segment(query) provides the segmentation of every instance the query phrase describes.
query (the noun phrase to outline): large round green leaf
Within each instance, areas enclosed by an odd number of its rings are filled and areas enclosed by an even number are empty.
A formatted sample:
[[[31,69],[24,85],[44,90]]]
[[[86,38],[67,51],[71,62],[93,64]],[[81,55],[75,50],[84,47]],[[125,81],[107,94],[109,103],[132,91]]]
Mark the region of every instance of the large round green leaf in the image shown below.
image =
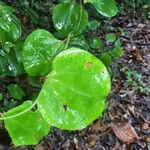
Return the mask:
[[[53,10],[53,20],[55,27],[58,31],[61,34],[65,37],[67,37],[71,32],[72,36],[77,36],[81,34],[86,27],[87,25],[88,20],[88,16],[87,11],[78,4],[74,2],[75,3],[69,4],[71,3],[62,3],[55,6]]]
[[[99,116],[100,116],[103,111],[105,107],[105,100],[110,91],[110,86],[111,86],[109,73],[108,73],[106,68],[101,61],[91,54],[86,51],[79,49],[75,48],[71,48],[60,53],[56,56],[53,62],[52,69],[49,75],[48,75],[40,93],[38,97],[38,108],[41,113],[46,121],[52,125],[62,129],[71,130],[75,130],[84,128],[88,125]]]
[[[39,75],[43,75],[48,74],[51,69],[51,64],[53,59],[62,49],[63,42],[57,39],[49,32],[45,30],[41,29],[36,29],[38,30],[33,31],[27,38],[24,44],[23,51],[23,61],[25,69],[29,75],[34,76]]]
[[[16,146],[29,145],[34,145],[39,143],[39,142],[43,137],[43,136],[47,135],[50,129],[50,125],[46,122],[43,119],[40,112],[37,110],[35,111],[29,111],[22,115],[12,119],[5,120],[5,126],[8,131],[9,134],[12,139],[14,145],[15,144]],[[6,113],[6,116],[10,116],[21,112],[28,108],[32,105],[32,102],[30,101],[26,101],[21,105],[14,108],[10,110]]]
[[[111,17],[115,16],[118,12],[118,9],[115,3],[115,0],[84,0],[90,3],[95,7],[98,12],[107,17]]]

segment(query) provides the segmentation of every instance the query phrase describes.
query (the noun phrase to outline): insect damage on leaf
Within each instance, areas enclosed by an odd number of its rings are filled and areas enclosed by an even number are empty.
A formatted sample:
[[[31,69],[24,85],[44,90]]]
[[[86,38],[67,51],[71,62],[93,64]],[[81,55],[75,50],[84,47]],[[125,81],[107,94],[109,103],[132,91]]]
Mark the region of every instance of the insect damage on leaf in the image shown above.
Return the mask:
[[[67,104],[63,104],[63,108],[66,113],[68,106]]]
[[[85,64],[86,68],[90,69],[91,67],[92,69],[93,63],[92,62],[88,62]]]

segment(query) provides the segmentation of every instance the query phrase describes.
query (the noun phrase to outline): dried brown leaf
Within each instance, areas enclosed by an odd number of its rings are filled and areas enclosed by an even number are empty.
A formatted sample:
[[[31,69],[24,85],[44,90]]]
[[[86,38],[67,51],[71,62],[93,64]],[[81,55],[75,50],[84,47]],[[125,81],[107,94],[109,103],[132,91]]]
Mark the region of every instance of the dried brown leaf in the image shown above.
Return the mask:
[[[112,123],[111,126],[114,132],[118,139],[120,139],[122,142],[127,143],[133,143],[138,139],[138,135],[137,134],[131,125],[132,124],[130,124],[126,122],[123,122],[119,123]]]
[[[133,104],[132,106],[128,106],[128,110],[135,116],[135,108]]]
[[[148,123],[142,123],[141,128],[142,130],[146,130],[150,128]]]

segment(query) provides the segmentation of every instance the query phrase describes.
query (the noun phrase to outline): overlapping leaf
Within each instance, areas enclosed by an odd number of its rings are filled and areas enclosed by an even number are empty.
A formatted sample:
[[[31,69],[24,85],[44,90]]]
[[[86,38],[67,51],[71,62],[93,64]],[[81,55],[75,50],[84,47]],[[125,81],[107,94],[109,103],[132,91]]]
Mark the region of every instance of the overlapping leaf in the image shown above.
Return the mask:
[[[7,6],[2,3],[0,3],[0,43],[3,43],[7,41],[14,42],[20,37],[21,33],[21,25],[20,20],[12,13],[14,13],[14,9],[8,6]]]
[[[69,4],[71,3],[62,3],[55,6],[53,10],[53,20],[55,27],[60,34],[65,37],[66,37],[71,33],[72,36],[77,36],[81,34],[86,27],[87,25],[88,20],[88,16],[87,11],[78,4],[74,2],[75,3]]]
[[[118,11],[118,9],[116,5],[114,0],[85,0],[90,3],[95,7],[98,12],[107,17],[112,17],[116,15]]]
[[[24,44],[23,53],[23,60],[24,66],[28,74],[32,76],[43,75],[48,74],[51,69],[51,65],[52,61],[57,54],[63,49],[63,42],[57,39],[49,32],[45,30],[41,29],[36,29],[38,30],[33,31],[27,38]]]

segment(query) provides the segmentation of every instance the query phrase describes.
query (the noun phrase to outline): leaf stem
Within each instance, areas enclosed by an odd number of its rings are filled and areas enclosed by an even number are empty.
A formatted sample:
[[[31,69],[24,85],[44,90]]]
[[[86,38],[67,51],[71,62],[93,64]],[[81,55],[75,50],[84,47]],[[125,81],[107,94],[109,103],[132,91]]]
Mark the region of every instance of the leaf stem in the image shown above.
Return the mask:
[[[69,34],[66,42],[65,49],[67,49],[72,35],[71,34],[70,32]]]
[[[31,106],[24,110],[14,115],[4,117],[0,117],[0,121],[3,120],[15,118],[24,114],[32,109],[36,104],[38,99],[36,99]]]

